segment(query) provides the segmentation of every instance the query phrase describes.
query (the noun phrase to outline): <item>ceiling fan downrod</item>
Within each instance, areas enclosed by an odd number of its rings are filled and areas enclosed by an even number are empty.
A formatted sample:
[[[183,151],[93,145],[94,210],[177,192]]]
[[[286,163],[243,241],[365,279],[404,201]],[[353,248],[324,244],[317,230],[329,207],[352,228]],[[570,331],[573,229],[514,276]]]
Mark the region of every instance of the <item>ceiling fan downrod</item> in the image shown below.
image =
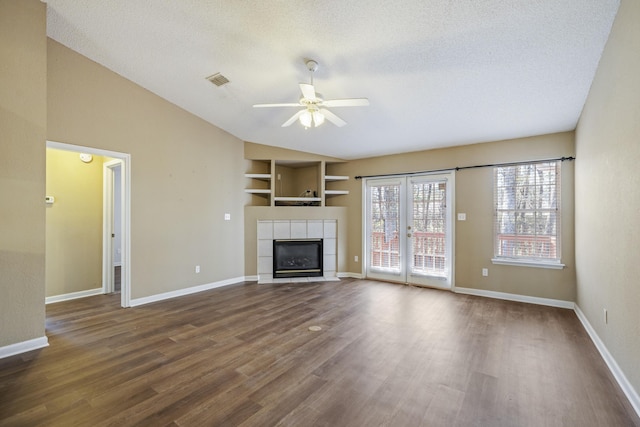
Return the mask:
[[[310,72],[310,84],[313,85],[313,76],[314,72],[318,69],[318,62],[312,59],[307,59],[305,63],[305,64]]]

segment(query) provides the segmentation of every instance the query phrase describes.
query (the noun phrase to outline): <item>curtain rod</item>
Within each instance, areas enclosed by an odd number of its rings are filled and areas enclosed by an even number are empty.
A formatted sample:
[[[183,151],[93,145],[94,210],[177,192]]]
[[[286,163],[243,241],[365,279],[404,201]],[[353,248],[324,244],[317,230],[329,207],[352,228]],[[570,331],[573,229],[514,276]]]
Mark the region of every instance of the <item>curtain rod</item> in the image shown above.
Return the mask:
[[[395,173],[376,175],[354,176],[357,181],[364,178],[373,178],[412,175],[434,173],[439,172],[456,171],[468,169],[472,169],[489,167],[510,166],[525,164],[558,161],[571,161],[575,160],[575,157],[572,156],[568,157],[562,157],[529,161],[524,161],[501,163],[477,165],[469,166],[455,167],[422,171],[399,173]]]

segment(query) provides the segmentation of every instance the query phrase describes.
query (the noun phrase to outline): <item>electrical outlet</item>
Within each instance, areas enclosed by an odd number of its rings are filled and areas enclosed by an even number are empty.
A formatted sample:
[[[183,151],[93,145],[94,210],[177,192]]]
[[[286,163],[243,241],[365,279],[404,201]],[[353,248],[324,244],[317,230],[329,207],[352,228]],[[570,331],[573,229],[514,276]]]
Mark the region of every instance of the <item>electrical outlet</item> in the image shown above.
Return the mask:
[[[231,216],[230,213],[225,213],[224,216],[224,220],[227,221],[231,220]]]
[[[488,268],[482,268],[482,276],[487,277],[488,275]]]
[[[358,255],[354,256],[354,262],[358,262],[359,261],[359,257],[357,256]]]
[[[457,216],[458,221],[466,221],[466,213],[458,213]]]
[[[197,265],[195,267],[195,273],[200,273],[200,267],[201,266]]]

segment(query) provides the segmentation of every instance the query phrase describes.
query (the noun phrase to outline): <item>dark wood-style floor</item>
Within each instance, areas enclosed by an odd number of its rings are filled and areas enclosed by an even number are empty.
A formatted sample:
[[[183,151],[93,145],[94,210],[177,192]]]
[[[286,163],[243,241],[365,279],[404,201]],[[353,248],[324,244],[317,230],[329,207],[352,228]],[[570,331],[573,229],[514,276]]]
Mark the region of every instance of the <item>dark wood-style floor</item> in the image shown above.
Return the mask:
[[[379,426],[640,426],[640,422],[572,311],[378,282],[348,279],[337,282],[277,285],[240,284],[130,309],[119,309],[120,295],[106,295],[47,305],[48,348],[0,360],[0,425],[33,426],[124,426],[129,425],[172,426]],[[321,326],[321,331],[310,331],[309,326]]]

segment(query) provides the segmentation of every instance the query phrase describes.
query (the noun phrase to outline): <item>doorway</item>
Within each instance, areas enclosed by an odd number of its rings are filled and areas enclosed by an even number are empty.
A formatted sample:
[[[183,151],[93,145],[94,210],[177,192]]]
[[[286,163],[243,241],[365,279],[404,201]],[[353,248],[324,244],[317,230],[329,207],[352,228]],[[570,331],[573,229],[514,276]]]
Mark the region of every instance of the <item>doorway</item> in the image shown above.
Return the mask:
[[[123,251],[122,228],[123,207],[122,198],[122,160],[117,159],[103,163],[103,252],[105,260],[103,263],[103,293],[116,293],[121,292],[122,276],[122,255]]]
[[[109,293],[115,290],[115,264],[119,261],[121,306],[129,308],[131,291],[130,280],[131,276],[130,261],[130,190],[131,186],[130,179],[130,154],[50,141],[47,141],[46,146],[50,148],[112,158],[103,164],[103,194],[102,261],[102,293]],[[117,234],[119,238],[118,242],[114,242]]]
[[[447,289],[451,289],[453,285],[453,210],[455,176],[453,172],[443,174],[398,176],[390,178],[369,178],[364,181],[365,199],[365,274],[369,278]]]

